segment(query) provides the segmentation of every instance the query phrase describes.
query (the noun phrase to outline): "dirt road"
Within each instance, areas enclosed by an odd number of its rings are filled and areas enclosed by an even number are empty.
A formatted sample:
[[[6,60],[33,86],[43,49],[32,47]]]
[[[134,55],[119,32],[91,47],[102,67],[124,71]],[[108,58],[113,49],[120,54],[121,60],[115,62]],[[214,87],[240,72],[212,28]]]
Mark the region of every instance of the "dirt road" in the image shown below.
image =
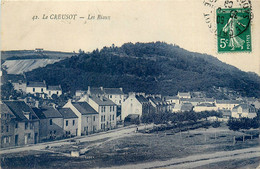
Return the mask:
[[[218,152],[211,154],[199,154],[190,156],[183,158],[177,158],[179,159],[174,158],[166,161],[159,161],[144,163],[132,165],[128,165],[116,167],[112,167],[115,169],[130,169],[134,168],[137,169],[158,168],[168,168],[172,169],[189,168],[193,168],[213,163],[237,159],[242,159],[249,158],[260,157],[260,147],[256,148],[250,148],[231,151],[224,151]]]
[[[105,132],[98,133],[87,136],[75,137],[72,139],[74,140],[82,142],[89,141],[94,141],[106,138],[116,138],[123,137],[132,133],[136,130],[136,127],[134,126],[129,126],[127,127],[121,128],[112,130]],[[71,139],[67,139],[63,140],[55,141],[53,142],[41,143],[33,145],[29,145],[24,147],[19,147],[11,149],[4,149],[0,150],[0,155],[3,154],[16,153],[24,151],[35,150],[42,150],[46,148],[46,146],[52,147],[56,146],[72,144],[75,144],[75,142],[70,142]],[[150,128],[148,127],[152,127],[152,125],[142,126],[144,125],[137,127],[140,129],[144,129],[145,127]]]

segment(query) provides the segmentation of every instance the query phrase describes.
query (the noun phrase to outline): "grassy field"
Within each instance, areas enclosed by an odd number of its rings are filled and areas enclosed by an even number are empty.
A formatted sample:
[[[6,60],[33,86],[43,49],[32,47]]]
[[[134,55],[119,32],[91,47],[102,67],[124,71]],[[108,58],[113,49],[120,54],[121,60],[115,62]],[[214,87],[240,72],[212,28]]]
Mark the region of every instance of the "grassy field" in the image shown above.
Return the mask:
[[[257,147],[259,144],[259,138],[250,139],[246,139],[245,142],[239,141],[233,146],[233,136],[236,135],[237,137],[242,136],[242,132],[237,132],[229,131],[225,125],[221,127],[216,129],[212,128],[206,129],[200,129],[167,135],[171,131],[162,131],[157,133],[147,134],[137,133],[129,134],[129,136],[113,140],[107,139],[98,140],[93,142],[88,142],[76,143],[73,145],[69,145],[56,147],[52,147],[42,151],[26,152],[15,154],[10,154],[2,156],[1,161],[2,168],[85,168],[108,167],[149,162],[159,160],[167,160],[173,158],[179,158],[197,154],[203,154],[212,153],[220,151],[227,151],[252,147]],[[224,168],[235,168],[237,164],[245,166],[256,166],[256,159],[249,159],[243,163],[240,161],[228,161],[223,164],[218,163],[207,166],[202,166],[202,168],[218,168],[218,165]],[[79,157],[71,157],[67,155],[71,152],[69,151],[81,150],[86,147],[88,147],[87,151]],[[258,130],[253,131],[258,133]]]

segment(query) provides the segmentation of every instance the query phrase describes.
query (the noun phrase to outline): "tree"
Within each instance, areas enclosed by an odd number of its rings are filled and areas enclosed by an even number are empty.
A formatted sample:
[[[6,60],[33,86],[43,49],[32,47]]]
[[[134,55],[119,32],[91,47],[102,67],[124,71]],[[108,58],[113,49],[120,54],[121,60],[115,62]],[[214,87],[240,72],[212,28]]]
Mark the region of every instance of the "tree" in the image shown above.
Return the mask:
[[[17,93],[16,89],[15,91],[13,86],[12,83],[8,82],[7,82],[5,83],[1,86],[1,99],[4,100],[15,99],[20,96],[22,95],[18,93]]]

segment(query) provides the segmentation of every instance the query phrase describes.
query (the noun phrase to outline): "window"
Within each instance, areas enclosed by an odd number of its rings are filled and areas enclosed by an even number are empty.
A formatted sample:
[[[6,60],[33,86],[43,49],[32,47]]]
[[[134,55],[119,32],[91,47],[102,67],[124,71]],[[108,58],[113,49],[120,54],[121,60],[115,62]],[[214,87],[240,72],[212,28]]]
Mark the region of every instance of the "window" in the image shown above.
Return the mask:
[[[105,114],[104,116],[104,122],[105,120]]]
[[[43,92],[43,88],[41,88],[41,92]]]
[[[121,100],[119,100],[119,104],[121,104]]]
[[[113,111],[115,111],[115,106],[113,106]]]
[[[112,110],[112,106],[110,106],[110,113]]]
[[[110,95],[110,98],[112,98],[112,95]]]
[[[50,119],[49,123],[50,121],[50,125],[52,125],[52,119]]]
[[[35,92],[35,88],[33,88],[33,92]]]
[[[15,126],[15,128],[18,128],[18,123],[16,123]]]
[[[103,122],[103,115],[101,115],[101,122]]]
[[[95,116],[93,116],[93,121],[95,121]]]
[[[52,135],[52,131],[50,131],[50,135]]]
[[[6,132],[9,132],[9,126],[7,124],[6,128]]]
[[[56,130],[55,129],[53,133],[56,134]]]
[[[106,107],[104,105],[104,113],[106,111]]]
[[[5,132],[4,131],[4,126],[1,126],[1,133]]]
[[[29,129],[28,128],[28,122],[25,122],[25,130]]]
[[[57,92],[57,96],[59,94],[58,90]]]
[[[28,139],[32,138],[31,137],[31,134],[29,132],[28,134]]]
[[[73,127],[75,124],[75,120],[73,120]]]
[[[111,115],[110,116],[110,120],[109,118],[110,122],[112,118],[111,119]]]
[[[66,120],[66,126],[68,126],[68,120]]]
[[[115,115],[112,116],[113,118],[112,120],[114,120],[114,116]]]

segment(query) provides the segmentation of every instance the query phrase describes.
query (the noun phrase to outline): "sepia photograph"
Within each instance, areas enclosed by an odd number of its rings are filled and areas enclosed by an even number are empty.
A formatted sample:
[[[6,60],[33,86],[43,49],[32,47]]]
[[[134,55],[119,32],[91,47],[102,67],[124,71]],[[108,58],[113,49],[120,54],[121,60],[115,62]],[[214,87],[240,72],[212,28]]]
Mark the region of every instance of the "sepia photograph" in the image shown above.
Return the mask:
[[[92,168],[127,169],[260,169],[260,33],[260,0],[77,0],[2,0],[0,14],[0,57],[1,61],[0,80],[0,169],[85,169]]]

